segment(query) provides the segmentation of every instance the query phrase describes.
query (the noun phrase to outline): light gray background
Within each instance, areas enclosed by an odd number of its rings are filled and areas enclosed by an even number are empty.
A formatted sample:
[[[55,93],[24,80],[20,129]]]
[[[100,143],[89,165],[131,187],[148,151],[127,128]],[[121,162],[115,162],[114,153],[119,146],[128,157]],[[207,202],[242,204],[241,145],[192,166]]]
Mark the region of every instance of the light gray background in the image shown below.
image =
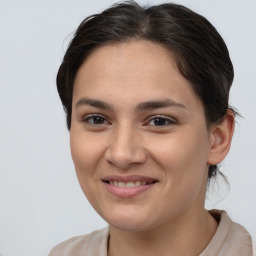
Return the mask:
[[[74,235],[83,234],[106,225],[90,206],[81,191],[76,178],[69,150],[69,134],[66,129],[63,111],[56,91],[55,80],[56,73],[69,40],[69,36],[86,16],[103,10],[116,1],[108,0],[95,1],[91,0],[0,0],[0,162],[0,251],[2,256],[45,256],[55,244]],[[245,119],[239,119],[231,151],[228,157],[222,166],[222,170],[229,178],[231,189],[229,193],[225,190],[225,185],[221,184],[208,194],[207,207],[226,209],[232,218],[245,226],[256,241],[256,166],[255,162],[256,126],[255,110],[256,86],[255,68],[256,52],[256,0],[237,1],[233,0],[195,0],[177,0],[176,3],[183,4],[204,15],[215,25],[228,45],[235,70],[235,79],[231,95],[231,102],[243,115]],[[139,1],[138,2],[156,4],[164,1]],[[219,202],[222,197],[226,198]]]

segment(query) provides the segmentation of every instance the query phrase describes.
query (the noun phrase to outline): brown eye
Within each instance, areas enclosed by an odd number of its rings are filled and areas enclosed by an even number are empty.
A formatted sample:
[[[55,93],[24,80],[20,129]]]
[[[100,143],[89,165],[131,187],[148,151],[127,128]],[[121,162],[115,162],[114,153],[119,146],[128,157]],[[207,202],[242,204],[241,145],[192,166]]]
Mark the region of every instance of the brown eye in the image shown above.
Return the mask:
[[[155,125],[159,125],[157,126],[161,125],[159,126],[166,125],[167,124],[167,120],[163,118],[156,118],[153,120],[154,124]]]
[[[103,120],[105,119],[99,116],[94,116],[96,117],[92,117],[92,120],[94,124],[103,124],[105,120]]]
[[[171,125],[176,123],[175,121],[169,118],[165,117],[157,117],[153,118],[147,123],[151,126],[166,126]]]
[[[92,125],[99,125],[108,123],[108,122],[104,117],[97,115],[90,115],[92,116],[85,117],[83,120],[83,121],[88,123]]]

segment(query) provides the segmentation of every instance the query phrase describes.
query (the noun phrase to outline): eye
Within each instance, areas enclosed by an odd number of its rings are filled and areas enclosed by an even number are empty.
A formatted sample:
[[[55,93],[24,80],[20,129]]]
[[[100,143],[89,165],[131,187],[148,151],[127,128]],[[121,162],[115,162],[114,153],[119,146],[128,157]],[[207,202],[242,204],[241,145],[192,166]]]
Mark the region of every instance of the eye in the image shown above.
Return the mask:
[[[82,121],[87,123],[91,125],[98,125],[107,124],[109,123],[103,116],[99,115],[88,115],[90,116],[85,116]]]
[[[150,119],[148,123],[147,124],[151,126],[166,126],[176,124],[176,123],[173,119],[166,117],[161,116],[157,116],[155,117]]]

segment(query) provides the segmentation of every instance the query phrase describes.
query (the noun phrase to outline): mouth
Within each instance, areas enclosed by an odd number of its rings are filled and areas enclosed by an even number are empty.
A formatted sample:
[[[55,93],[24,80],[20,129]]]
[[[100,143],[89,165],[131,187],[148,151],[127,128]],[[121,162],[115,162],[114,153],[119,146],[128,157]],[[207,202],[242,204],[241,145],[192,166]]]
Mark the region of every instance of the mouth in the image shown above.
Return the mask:
[[[154,185],[159,182],[158,180],[153,178],[134,175],[130,176],[111,176],[105,177],[101,180],[105,185],[108,191],[115,196],[127,198],[128,197],[133,197],[149,189]]]
[[[149,182],[145,181],[133,181],[125,182],[113,180],[103,180],[104,183],[107,183],[113,186],[120,187],[128,187],[126,188],[133,187],[138,187],[146,185],[148,185],[158,182],[156,181]]]

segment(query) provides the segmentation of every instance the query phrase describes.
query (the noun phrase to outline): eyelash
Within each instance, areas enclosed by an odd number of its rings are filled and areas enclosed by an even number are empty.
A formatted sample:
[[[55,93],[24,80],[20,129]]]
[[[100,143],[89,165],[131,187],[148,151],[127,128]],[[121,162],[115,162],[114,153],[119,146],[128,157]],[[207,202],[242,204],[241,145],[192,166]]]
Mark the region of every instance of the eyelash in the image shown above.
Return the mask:
[[[90,125],[94,125],[96,126],[105,124],[105,120],[106,121],[109,123],[105,117],[98,114],[93,114],[91,115],[86,116],[81,120],[84,122]],[[91,123],[90,120],[91,119],[93,120],[95,118],[100,118],[104,120],[104,123],[100,124],[95,123]]]
[[[157,120],[157,119],[165,122],[166,124],[166,122],[169,124],[157,125],[155,123],[153,124],[155,125],[151,125],[149,126],[154,126],[158,128],[164,127],[177,124],[177,122],[172,118],[160,115],[156,115],[156,116],[151,117],[147,123],[148,124],[153,121],[154,122]]]
[[[149,125],[149,126],[158,128],[162,128],[173,125],[177,124],[177,121],[172,118],[160,115],[149,117],[144,126]],[[91,115],[86,116],[81,120],[84,122],[90,125],[95,126],[99,126],[111,123],[103,116],[98,114],[93,114]],[[94,122],[96,118],[100,118],[103,123],[96,123]],[[157,118],[159,122],[164,122],[164,124],[156,125],[155,121],[156,122]],[[150,125],[150,122],[154,122],[154,124],[152,124]],[[92,122],[89,121],[92,120]],[[169,124],[166,124],[167,123]]]

